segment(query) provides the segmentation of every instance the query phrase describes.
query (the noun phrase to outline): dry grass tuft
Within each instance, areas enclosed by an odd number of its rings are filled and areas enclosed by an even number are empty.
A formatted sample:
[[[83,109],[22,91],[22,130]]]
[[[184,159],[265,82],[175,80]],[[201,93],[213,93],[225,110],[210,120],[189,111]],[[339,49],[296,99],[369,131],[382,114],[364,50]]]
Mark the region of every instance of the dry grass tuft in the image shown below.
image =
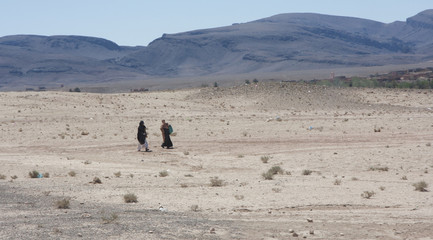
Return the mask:
[[[118,178],[121,176],[121,172],[119,171],[117,172],[116,173],[115,171],[114,176]]]
[[[236,200],[243,200],[244,198],[244,196],[242,195],[236,195],[234,196]]]
[[[416,191],[425,192],[429,191],[427,189],[428,185],[425,181],[421,181],[416,183],[415,183],[411,186],[414,186]]]
[[[124,197],[123,195],[125,203],[136,203],[138,202],[137,197],[136,195],[132,193],[127,193],[129,194],[125,194]]]
[[[70,171],[68,174],[69,176],[74,177],[76,176],[76,172],[74,171]]]
[[[223,180],[218,178],[219,177],[212,177],[210,180],[211,183],[210,184],[211,187],[220,187],[224,185],[224,181]]]
[[[70,202],[68,198],[64,198],[66,199],[62,199],[57,201],[56,202],[55,204],[56,208],[61,209],[69,209],[70,205]]]
[[[302,171],[302,175],[311,175],[313,171],[311,170],[306,169]]]
[[[94,177],[93,181],[91,182],[94,184],[101,184],[102,182],[98,177]]]
[[[197,212],[199,211],[199,206],[195,204],[193,205],[191,205],[190,209],[192,210],[190,211]]]
[[[40,174],[38,171],[34,170],[30,172],[29,173],[29,177],[32,178],[37,178],[41,175]]]
[[[45,178],[49,178],[50,176],[51,175],[47,172],[43,174],[44,179]]]
[[[369,171],[388,171],[389,169],[389,168],[385,166],[386,167],[376,166],[371,166],[369,169]]]
[[[364,191],[361,195],[361,197],[368,199],[369,199],[375,195],[375,192],[373,191]]]
[[[273,180],[273,178],[274,174],[272,172],[266,171],[268,172],[262,173],[262,177],[266,180]]]
[[[0,179],[2,180],[6,179],[6,175],[0,174]]]
[[[266,172],[262,174],[262,177],[266,180],[272,180],[274,176],[274,175],[279,174],[284,174],[284,170],[279,166],[274,166],[272,167]]]
[[[108,216],[103,216],[102,219],[103,224],[108,224],[113,222],[117,220],[118,219],[118,215],[116,213],[112,213]]]
[[[164,171],[159,172],[159,176],[161,177],[165,177],[169,175],[168,171],[166,170],[162,170]]]
[[[340,179],[335,179],[334,184],[335,185],[341,185],[342,180]]]
[[[260,158],[263,163],[268,163],[268,162],[270,158],[270,156],[261,156],[261,158]]]

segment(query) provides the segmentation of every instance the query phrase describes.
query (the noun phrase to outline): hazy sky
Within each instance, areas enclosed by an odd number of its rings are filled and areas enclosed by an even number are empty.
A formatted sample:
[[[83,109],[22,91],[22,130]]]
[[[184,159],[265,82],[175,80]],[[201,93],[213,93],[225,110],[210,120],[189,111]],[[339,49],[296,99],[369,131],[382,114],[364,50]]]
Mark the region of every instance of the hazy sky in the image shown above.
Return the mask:
[[[199,29],[226,26],[235,23],[243,23],[282,13],[309,12],[343,16],[350,16],[369,19],[387,23],[398,20],[402,21],[424,10],[433,8],[433,0],[0,0],[0,36],[19,34],[58,35],[79,35],[99,37],[114,41],[118,44],[131,46],[140,45],[144,46],[164,33],[176,33]]]

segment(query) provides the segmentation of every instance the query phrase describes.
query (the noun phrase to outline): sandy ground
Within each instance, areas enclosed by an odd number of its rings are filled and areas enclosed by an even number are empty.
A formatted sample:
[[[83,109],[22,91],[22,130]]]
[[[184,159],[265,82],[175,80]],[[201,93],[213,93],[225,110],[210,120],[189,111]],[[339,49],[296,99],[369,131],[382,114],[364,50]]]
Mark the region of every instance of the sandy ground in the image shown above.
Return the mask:
[[[433,239],[433,90],[363,89],[336,89],[289,83],[261,84],[228,88],[209,88],[139,93],[105,94],[56,92],[0,92],[0,173],[5,179],[0,179],[0,239],[298,239]],[[153,152],[137,152],[136,131],[140,120],[144,120],[150,135],[148,140]],[[174,127],[173,141],[175,149],[162,149],[159,127],[163,118]],[[261,174],[278,165],[283,172],[266,181]],[[416,191],[413,184],[422,181],[430,185],[426,192]],[[130,193],[137,195],[138,203],[124,203],[124,195]],[[70,199],[69,209],[58,209],[57,200]],[[34,170],[50,175],[43,178],[30,178],[28,173]],[[215,177],[222,181],[222,186],[210,186]],[[375,192],[371,198],[361,195],[366,191]],[[101,185],[92,182],[95,177],[101,178]],[[164,177],[159,174],[166,171],[169,175]]]

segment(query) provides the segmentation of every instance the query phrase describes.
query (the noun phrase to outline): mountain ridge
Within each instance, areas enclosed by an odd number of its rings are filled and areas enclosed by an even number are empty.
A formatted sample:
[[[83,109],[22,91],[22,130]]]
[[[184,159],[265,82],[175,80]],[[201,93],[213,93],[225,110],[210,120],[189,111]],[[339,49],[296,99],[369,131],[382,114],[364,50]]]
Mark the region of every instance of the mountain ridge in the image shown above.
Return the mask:
[[[120,46],[109,40],[94,37],[66,35],[60,36],[17,35],[0,37],[0,90],[17,88],[24,86],[47,86],[118,83],[132,81],[145,85],[147,79],[170,78],[177,82],[181,78],[238,74],[251,74],[339,68],[413,64],[433,60],[433,10],[426,10],[404,21],[396,21],[388,24],[360,18],[309,13],[285,13],[249,22],[214,28],[194,30],[175,34],[165,34],[145,47],[136,47]]]

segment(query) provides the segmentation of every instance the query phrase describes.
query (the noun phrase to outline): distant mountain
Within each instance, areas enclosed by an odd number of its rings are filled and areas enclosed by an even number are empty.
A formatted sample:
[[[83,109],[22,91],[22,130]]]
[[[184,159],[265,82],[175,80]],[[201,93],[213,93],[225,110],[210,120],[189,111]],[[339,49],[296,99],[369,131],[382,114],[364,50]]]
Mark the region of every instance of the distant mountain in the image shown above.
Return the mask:
[[[53,36],[49,37],[26,35],[9,36],[0,38],[0,85],[4,87],[30,86],[63,84],[68,85],[109,83],[142,79],[170,77],[178,78],[217,75],[268,73],[286,71],[375,66],[395,64],[410,64],[424,62],[433,60],[433,10],[426,10],[402,22],[398,21],[388,24],[357,18],[333,16],[309,13],[298,13],[282,14],[246,23],[217,28],[198,30],[175,34],[166,34],[150,43],[147,47],[123,47],[105,39],[77,36]]]

